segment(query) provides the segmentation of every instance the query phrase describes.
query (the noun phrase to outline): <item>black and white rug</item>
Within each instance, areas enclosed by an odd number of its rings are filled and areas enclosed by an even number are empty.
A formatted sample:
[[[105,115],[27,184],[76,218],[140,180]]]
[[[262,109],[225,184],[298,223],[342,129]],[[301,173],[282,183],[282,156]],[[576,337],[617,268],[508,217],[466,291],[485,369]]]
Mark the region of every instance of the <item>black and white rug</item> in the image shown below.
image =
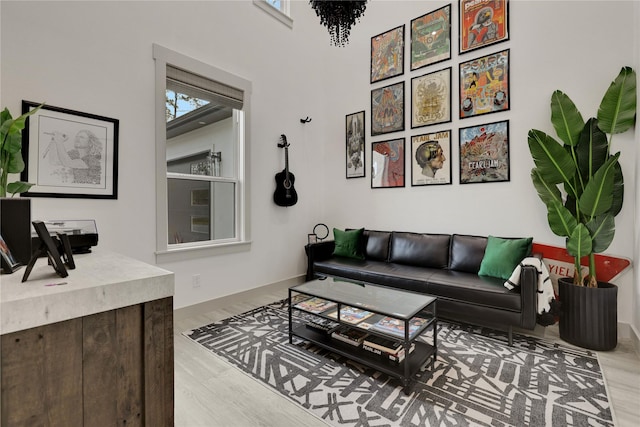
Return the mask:
[[[438,325],[438,354],[433,371],[428,363],[426,369],[418,374],[410,396],[405,394],[398,380],[299,340],[289,345],[288,330],[288,309],[286,300],[278,302],[208,325],[183,333],[188,337],[256,379],[266,384],[331,425],[340,426],[584,426],[613,426],[611,411],[601,371],[595,354],[585,350],[578,350],[531,337],[515,335],[513,347],[507,346],[505,334],[482,328],[440,321]]]

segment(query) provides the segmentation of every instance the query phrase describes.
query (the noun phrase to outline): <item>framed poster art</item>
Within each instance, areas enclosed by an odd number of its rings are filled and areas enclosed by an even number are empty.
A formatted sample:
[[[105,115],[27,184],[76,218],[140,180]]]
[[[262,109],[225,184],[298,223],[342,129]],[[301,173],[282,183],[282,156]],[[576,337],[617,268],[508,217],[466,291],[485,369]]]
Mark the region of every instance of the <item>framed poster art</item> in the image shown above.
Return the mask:
[[[393,77],[404,74],[404,34],[405,26],[403,25],[375,36],[371,38],[371,71],[370,82],[372,83],[384,80]]]
[[[371,132],[372,136],[404,130],[405,126],[404,121],[404,81],[398,83],[377,89],[371,90]]]
[[[503,121],[462,128],[459,129],[460,161],[460,184],[510,181],[509,138],[509,120]]]
[[[365,111],[358,112],[346,115],[345,127],[346,133],[346,178],[355,178],[364,177],[366,164],[365,159]]]
[[[412,20],[410,26],[410,38],[411,42],[410,55],[411,62],[410,69],[411,71],[446,60],[451,58],[451,4],[421,16]]]
[[[371,184],[371,188],[384,188],[405,187],[405,138],[399,138],[397,139],[372,143],[372,153]]]
[[[48,105],[44,105],[40,110],[28,118],[23,133],[23,157],[25,161],[25,168],[21,175],[21,180],[36,184],[23,195],[30,197],[51,197],[117,199],[118,151],[118,138],[119,120]],[[39,104],[23,100],[23,114],[36,108]]]
[[[498,112],[510,110],[510,50],[508,49],[484,56],[459,64],[460,81],[459,107],[459,115],[460,119]]]
[[[459,0],[459,27],[460,31],[459,44],[459,53],[461,54],[497,43],[509,40],[509,0]]]
[[[412,186],[439,185],[448,184],[452,184],[451,173],[451,163],[449,160],[451,156],[451,130],[444,130],[440,131],[411,137],[411,152]]]
[[[450,67],[445,69],[411,79],[411,128],[426,126],[442,123],[451,122],[451,80],[452,68]]]
[[[18,269],[21,265],[19,261],[15,258],[11,251],[9,247],[1,235],[0,236],[0,247],[1,265],[2,271],[8,274],[12,273]]]

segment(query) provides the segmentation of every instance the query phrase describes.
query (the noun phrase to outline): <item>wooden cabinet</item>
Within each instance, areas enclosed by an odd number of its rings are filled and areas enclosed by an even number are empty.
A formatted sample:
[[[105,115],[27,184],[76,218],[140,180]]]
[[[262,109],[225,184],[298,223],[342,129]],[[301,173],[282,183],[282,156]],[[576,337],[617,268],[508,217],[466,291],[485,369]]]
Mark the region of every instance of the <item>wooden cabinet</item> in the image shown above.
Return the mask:
[[[5,334],[1,338],[1,427],[18,426],[160,426],[174,426],[173,327],[173,297],[169,297]]]

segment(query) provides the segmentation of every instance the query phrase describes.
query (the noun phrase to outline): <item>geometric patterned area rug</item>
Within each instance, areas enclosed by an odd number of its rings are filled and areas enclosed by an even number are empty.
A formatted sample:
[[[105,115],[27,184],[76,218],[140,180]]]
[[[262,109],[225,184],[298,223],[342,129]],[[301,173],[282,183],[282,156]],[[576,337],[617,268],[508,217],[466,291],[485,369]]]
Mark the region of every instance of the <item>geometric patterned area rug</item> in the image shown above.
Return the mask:
[[[614,426],[602,374],[595,354],[587,350],[575,349],[531,337],[514,334],[513,347],[508,346],[505,334],[474,326],[438,321],[438,353],[433,370],[430,362],[415,376],[409,396],[405,394],[399,381],[372,369],[298,339],[290,345],[288,334],[288,304],[286,299],[227,319],[184,332],[186,336],[249,375],[300,405],[330,425],[337,426],[598,426]],[[304,322],[304,316],[296,315],[294,322]]]

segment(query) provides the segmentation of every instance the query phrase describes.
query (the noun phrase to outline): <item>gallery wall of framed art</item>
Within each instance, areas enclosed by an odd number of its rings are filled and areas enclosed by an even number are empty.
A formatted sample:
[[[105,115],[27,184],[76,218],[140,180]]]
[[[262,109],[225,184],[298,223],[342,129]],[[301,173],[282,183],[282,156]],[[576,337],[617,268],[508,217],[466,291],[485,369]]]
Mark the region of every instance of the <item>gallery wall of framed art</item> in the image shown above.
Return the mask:
[[[450,185],[456,182],[460,184],[508,182],[510,178],[509,127],[508,113],[511,109],[511,48],[503,43],[509,42],[509,0],[460,0],[432,9],[426,6],[423,14],[396,25],[371,37],[370,70],[370,142],[365,142],[365,125],[360,135],[359,123],[364,123],[366,110],[346,115],[345,133],[347,178],[365,177],[368,169],[372,188],[405,188],[405,169],[409,168],[411,187],[431,187],[435,185]],[[497,114],[492,121],[481,120],[485,114]],[[457,43],[457,52],[452,51]],[[369,166],[365,160],[371,158]]]

